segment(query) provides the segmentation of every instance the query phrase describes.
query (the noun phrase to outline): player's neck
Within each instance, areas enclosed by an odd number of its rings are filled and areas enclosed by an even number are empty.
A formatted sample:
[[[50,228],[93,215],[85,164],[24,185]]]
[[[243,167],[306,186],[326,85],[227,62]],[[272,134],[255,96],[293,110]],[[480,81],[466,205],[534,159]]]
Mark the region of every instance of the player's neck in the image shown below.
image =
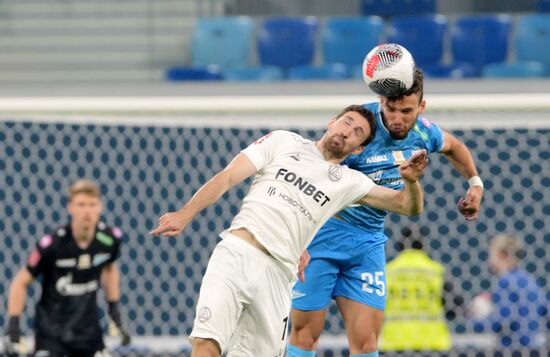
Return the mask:
[[[339,156],[337,157],[324,147],[322,141],[316,141],[315,144],[320,153],[321,153],[326,161],[336,164],[340,164],[345,158],[345,156]]]
[[[73,237],[76,243],[79,247],[84,249],[88,247],[92,240],[93,240],[95,231],[94,229],[90,229],[87,227],[85,227],[73,224],[71,225],[72,233]]]

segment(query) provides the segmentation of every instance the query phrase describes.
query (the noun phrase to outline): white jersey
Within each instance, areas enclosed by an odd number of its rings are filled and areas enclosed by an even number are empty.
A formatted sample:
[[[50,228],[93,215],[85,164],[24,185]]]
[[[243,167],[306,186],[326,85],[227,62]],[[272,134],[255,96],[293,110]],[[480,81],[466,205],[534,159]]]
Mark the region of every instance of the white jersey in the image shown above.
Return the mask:
[[[249,192],[244,199],[239,213],[235,216],[229,229],[221,234],[222,238],[230,230],[244,228],[253,234],[258,241],[282,264],[290,277],[295,278],[300,255],[309,244],[320,227],[331,217],[343,208],[365,196],[375,185],[372,180],[360,172],[326,161],[314,142],[294,133],[280,130],[266,135],[242,151],[252,162],[258,170]]]

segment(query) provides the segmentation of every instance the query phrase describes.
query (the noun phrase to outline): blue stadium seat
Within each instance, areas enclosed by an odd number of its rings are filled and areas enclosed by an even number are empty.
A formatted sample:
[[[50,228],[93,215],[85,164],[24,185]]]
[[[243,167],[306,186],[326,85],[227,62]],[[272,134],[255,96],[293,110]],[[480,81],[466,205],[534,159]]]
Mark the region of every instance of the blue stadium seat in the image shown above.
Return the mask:
[[[395,17],[390,20],[387,32],[387,42],[400,44],[407,48],[412,54],[415,60],[416,64],[420,67],[440,62],[443,56],[444,48],[444,42],[447,25],[446,17],[442,15],[420,15],[418,16],[403,16]]]
[[[348,78],[348,72],[347,68],[344,64],[338,63],[330,64],[317,67],[311,66],[303,66],[293,67],[289,69],[288,74],[288,78],[291,80],[343,80]]]
[[[266,82],[283,80],[284,74],[282,70],[278,67],[272,66],[262,66],[260,67],[253,67],[241,68],[229,69],[224,72],[224,79],[228,81],[261,81]]]
[[[537,11],[540,12],[550,12],[550,0],[537,0],[536,7]]]
[[[214,66],[209,66],[203,68],[181,67],[175,67],[169,68],[166,72],[166,79],[172,81],[199,81],[220,80],[223,78],[222,73],[218,67]]]
[[[425,76],[429,78],[444,78],[457,79],[470,78],[474,77],[478,75],[476,71],[472,65],[468,63],[454,63],[450,64],[437,64],[429,65],[422,67]]]
[[[518,62],[523,61],[535,61],[539,62],[545,67],[546,75],[550,75],[550,14],[537,14],[531,15],[518,16],[514,40],[515,51]]]
[[[322,31],[322,47],[324,63],[342,63],[349,67],[361,64],[365,56],[372,48],[381,43],[381,39],[383,27],[383,22],[381,18],[377,16],[371,16],[369,17],[335,17],[327,19]]]
[[[261,65],[268,65],[280,67],[286,70],[291,67],[311,64],[315,53],[315,44],[318,22],[315,17],[296,18],[288,17],[272,17],[266,19],[261,23],[257,40],[259,61]]]
[[[254,33],[254,23],[251,18],[244,16],[238,16],[236,17],[224,17],[202,18],[198,20],[193,30],[191,41],[191,65],[194,67],[201,67],[213,64],[219,66],[223,69],[228,68],[244,67],[249,65]]]
[[[436,0],[362,0],[360,5],[361,9],[361,14],[366,15],[376,15],[386,17],[400,15],[411,15],[430,14],[436,12]]]
[[[545,73],[544,66],[538,62],[525,62],[507,63],[500,64],[500,63],[489,64],[483,67],[482,72],[482,76],[488,78],[530,78],[543,77]]]
[[[456,20],[451,29],[451,41],[453,58],[455,62],[463,62],[470,63],[474,68],[476,75],[480,75],[482,66],[491,63],[501,63],[506,61],[508,54],[508,48],[512,24],[511,16],[505,15],[473,15],[471,16],[462,16]]]

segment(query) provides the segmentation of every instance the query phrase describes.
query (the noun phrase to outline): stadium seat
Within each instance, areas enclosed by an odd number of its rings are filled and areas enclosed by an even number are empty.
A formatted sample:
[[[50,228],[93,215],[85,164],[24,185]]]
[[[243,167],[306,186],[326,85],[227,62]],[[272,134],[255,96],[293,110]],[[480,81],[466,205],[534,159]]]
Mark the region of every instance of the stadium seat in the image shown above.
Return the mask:
[[[224,72],[224,79],[227,81],[261,81],[266,82],[282,80],[284,78],[284,74],[282,70],[278,67],[272,66],[263,66],[261,67],[253,67],[241,68],[229,69]]]
[[[525,62],[507,63],[502,64],[498,63],[490,64],[483,67],[482,72],[482,77],[491,78],[530,78],[543,77],[545,73],[544,66],[538,62]]]
[[[203,68],[181,67],[175,67],[169,68],[166,72],[166,79],[172,81],[199,81],[220,80],[223,78],[222,73],[218,67],[214,66],[209,66]]]
[[[550,75],[550,14],[535,14],[529,15],[519,16],[517,20],[514,41],[513,41],[518,62],[527,61],[534,61],[539,62],[545,67],[546,75]]]
[[[330,64],[317,67],[311,66],[303,66],[293,67],[289,69],[288,74],[288,78],[291,80],[343,80],[348,78],[348,72],[347,68],[344,64],[338,63]]]
[[[441,62],[444,51],[444,43],[447,25],[446,17],[442,15],[420,15],[418,16],[401,16],[392,18],[389,22],[387,33],[387,42],[400,44],[407,48],[413,56],[417,65],[421,67]]]
[[[442,78],[457,79],[470,78],[474,77],[478,75],[472,65],[468,63],[453,63],[451,64],[437,64],[429,65],[422,67],[425,76],[429,78]]]
[[[540,12],[550,12],[550,0],[537,0],[536,7],[537,11]]]
[[[202,67],[214,64],[224,69],[228,68],[245,67],[249,65],[253,41],[254,29],[254,23],[251,18],[244,16],[237,16],[235,17],[222,17],[202,18],[198,20],[193,30],[191,41],[191,65],[194,67]]]
[[[322,31],[322,45],[323,59],[325,64],[336,63],[342,63],[349,67],[355,66],[361,64],[365,56],[372,48],[381,43],[381,39],[383,27],[383,22],[381,18],[377,16],[372,16],[368,17],[335,17],[327,19]]]
[[[286,70],[291,67],[296,66],[308,65],[312,63],[315,52],[315,44],[318,22],[315,17],[294,18],[292,17],[271,17],[264,20],[261,24],[258,33],[257,44],[259,61],[261,65],[267,65],[276,66]]]
[[[377,0],[362,0],[360,5],[361,9],[361,14],[366,15],[376,15],[386,17],[400,15],[408,15],[431,14],[436,12],[436,0],[383,0],[385,1]]]
[[[510,38],[512,23],[511,17],[507,15],[473,15],[459,17],[454,23],[451,29],[451,41],[453,58],[455,62],[464,62],[469,63],[474,67],[475,75],[479,76],[484,65],[491,63],[501,63],[506,61],[508,54],[508,45]]]

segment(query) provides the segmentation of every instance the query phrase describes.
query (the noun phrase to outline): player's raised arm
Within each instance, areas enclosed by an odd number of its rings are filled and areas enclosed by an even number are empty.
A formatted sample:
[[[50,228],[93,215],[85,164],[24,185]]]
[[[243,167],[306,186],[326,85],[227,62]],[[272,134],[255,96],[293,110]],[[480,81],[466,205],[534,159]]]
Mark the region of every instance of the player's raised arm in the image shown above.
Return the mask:
[[[231,188],[257,172],[257,169],[250,159],[245,154],[240,153],[221,171],[214,176],[196,192],[194,196],[179,210],[175,212],[169,212],[160,217],[158,227],[149,232],[156,237],[158,235],[173,236],[179,235],[191,221],[195,215],[208,206],[214,203],[227,191]]]
[[[440,152],[445,155],[448,160],[463,177],[467,179],[470,187],[467,192],[465,197],[461,197],[458,203],[458,208],[461,214],[469,221],[477,219],[481,201],[484,191],[483,182],[479,176],[471,153],[465,144],[452,135],[447,132],[443,131],[444,144]]]
[[[422,151],[412,156],[409,160],[403,163],[400,167],[400,172],[404,182],[404,186],[403,190],[395,190],[379,186],[373,187],[369,193],[357,202],[359,203],[405,215],[417,215],[423,212],[423,192],[421,187],[419,181],[427,164],[427,155],[426,151]]]

